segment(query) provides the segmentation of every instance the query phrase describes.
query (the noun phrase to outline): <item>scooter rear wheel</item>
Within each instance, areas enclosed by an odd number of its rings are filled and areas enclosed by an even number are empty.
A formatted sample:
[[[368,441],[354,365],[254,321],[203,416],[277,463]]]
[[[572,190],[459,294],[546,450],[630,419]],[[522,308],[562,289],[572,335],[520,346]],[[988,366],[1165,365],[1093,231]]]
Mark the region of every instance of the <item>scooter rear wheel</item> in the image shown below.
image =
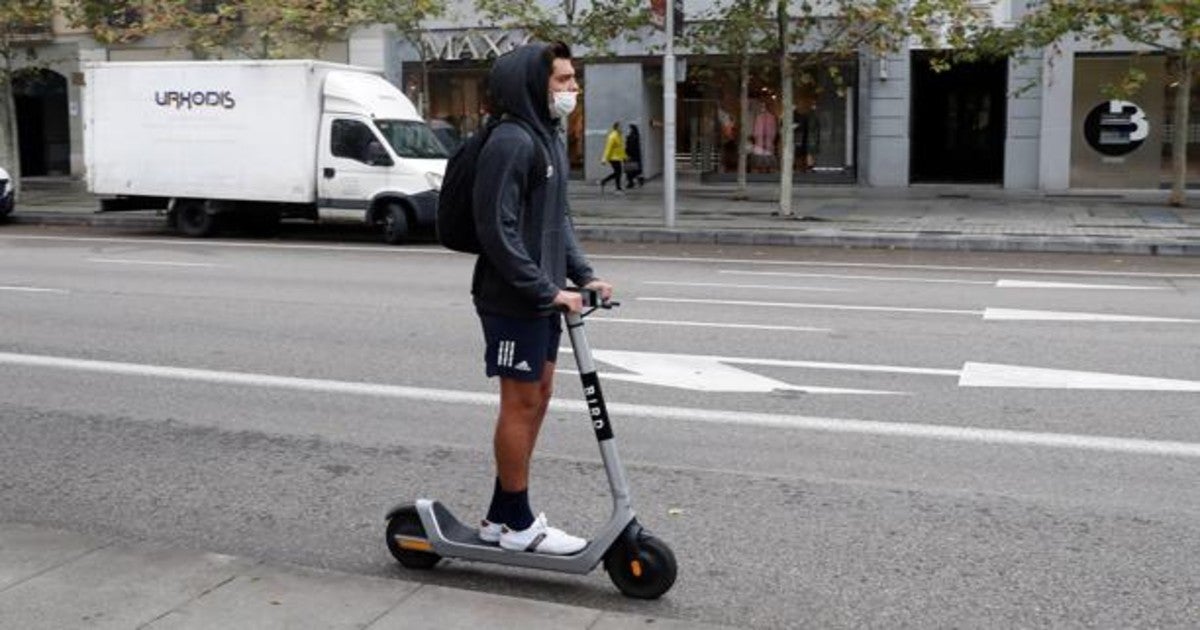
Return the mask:
[[[389,550],[402,566],[412,569],[430,569],[440,561],[441,557],[431,551],[424,528],[415,506],[407,506],[392,513],[387,523],[386,543]]]
[[[636,549],[631,549],[631,543],[624,538],[617,541],[605,556],[604,566],[610,578],[619,590],[626,596],[639,599],[656,599],[667,592],[674,584],[677,573],[677,564],[673,553],[666,543],[651,535],[643,533],[637,536]]]

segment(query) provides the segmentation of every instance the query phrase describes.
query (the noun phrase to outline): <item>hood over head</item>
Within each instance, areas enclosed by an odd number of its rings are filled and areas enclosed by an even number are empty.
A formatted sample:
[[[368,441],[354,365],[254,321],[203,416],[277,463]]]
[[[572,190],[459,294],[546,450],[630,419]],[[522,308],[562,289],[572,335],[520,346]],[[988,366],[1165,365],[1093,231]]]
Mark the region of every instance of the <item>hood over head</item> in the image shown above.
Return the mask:
[[[497,58],[492,67],[489,77],[489,88],[496,113],[502,113],[519,118],[547,134],[553,130],[556,124],[550,115],[548,93],[550,66],[544,59],[549,45],[542,43],[532,43],[517,48]]]

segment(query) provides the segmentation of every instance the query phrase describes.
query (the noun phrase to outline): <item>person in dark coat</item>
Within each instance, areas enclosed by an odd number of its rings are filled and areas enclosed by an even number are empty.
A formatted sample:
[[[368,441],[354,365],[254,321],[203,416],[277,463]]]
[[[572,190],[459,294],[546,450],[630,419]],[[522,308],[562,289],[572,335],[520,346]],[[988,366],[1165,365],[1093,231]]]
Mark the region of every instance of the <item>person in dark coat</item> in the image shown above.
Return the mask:
[[[496,469],[491,505],[477,532],[480,539],[508,550],[557,555],[578,553],[588,541],[548,525],[544,515],[534,516],[528,496],[530,465],[538,435],[552,397],[563,310],[579,313],[583,308],[580,293],[565,290],[569,284],[598,291],[604,300],[612,296],[612,285],[596,277],[576,238],[569,214],[567,188],[569,161],[559,130],[575,106],[579,90],[569,47],[559,42],[526,44],[496,59],[488,77],[501,121],[489,135],[478,156],[472,197],[476,230],[481,247],[472,282],[473,301],[484,331],[486,375],[499,377],[499,413],[493,441]],[[533,176],[545,178],[537,188],[530,188]],[[544,162],[536,159],[536,152],[543,152]]]
[[[642,149],[640,139],[640,133],[638,128],[635,124],[630,124],[630,129],[626,139],[626,149],[627,159],[624,171],[627,181],[626,188],[633,188],[635,180],[638,186],[644,186],[643,168],[642,161]]]

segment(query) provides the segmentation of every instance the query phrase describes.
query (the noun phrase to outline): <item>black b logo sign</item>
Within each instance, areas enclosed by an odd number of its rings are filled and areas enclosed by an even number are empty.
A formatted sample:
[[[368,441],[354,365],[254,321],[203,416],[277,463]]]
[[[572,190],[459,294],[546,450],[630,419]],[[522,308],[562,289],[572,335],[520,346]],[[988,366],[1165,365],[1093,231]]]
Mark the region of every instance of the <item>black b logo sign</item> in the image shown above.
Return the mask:
[[[1108,156],[1124,156],[1138,149],[1149,135],[1150,125],[1144,110],[1133,102],[1119,100],[1111,100],[1097,106],[1089,113],[1084,122],[1084,136],[1089,145],[1101,154]]]

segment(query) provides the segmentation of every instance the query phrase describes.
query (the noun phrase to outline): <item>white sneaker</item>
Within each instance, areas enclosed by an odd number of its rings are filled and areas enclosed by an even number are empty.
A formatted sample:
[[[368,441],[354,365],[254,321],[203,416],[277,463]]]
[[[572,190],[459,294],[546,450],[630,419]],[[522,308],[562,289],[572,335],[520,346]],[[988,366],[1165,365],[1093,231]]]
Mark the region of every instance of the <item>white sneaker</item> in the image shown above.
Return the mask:
[[[485,519],[481,521],[478,531],[478,536],[484,543],[495,544],[499,543],[501,537],[503,526],[498,523],[493,523]]]
[[[505,526],[502,530],[499,543],[502,548],[513,551],[527,551],[551,555],[570,555],[580,551],[586,547],[587,540],[570,535],[556,528],[548,527],[545,514],[539,514],[536,520],[528,529],[516,531]]]

